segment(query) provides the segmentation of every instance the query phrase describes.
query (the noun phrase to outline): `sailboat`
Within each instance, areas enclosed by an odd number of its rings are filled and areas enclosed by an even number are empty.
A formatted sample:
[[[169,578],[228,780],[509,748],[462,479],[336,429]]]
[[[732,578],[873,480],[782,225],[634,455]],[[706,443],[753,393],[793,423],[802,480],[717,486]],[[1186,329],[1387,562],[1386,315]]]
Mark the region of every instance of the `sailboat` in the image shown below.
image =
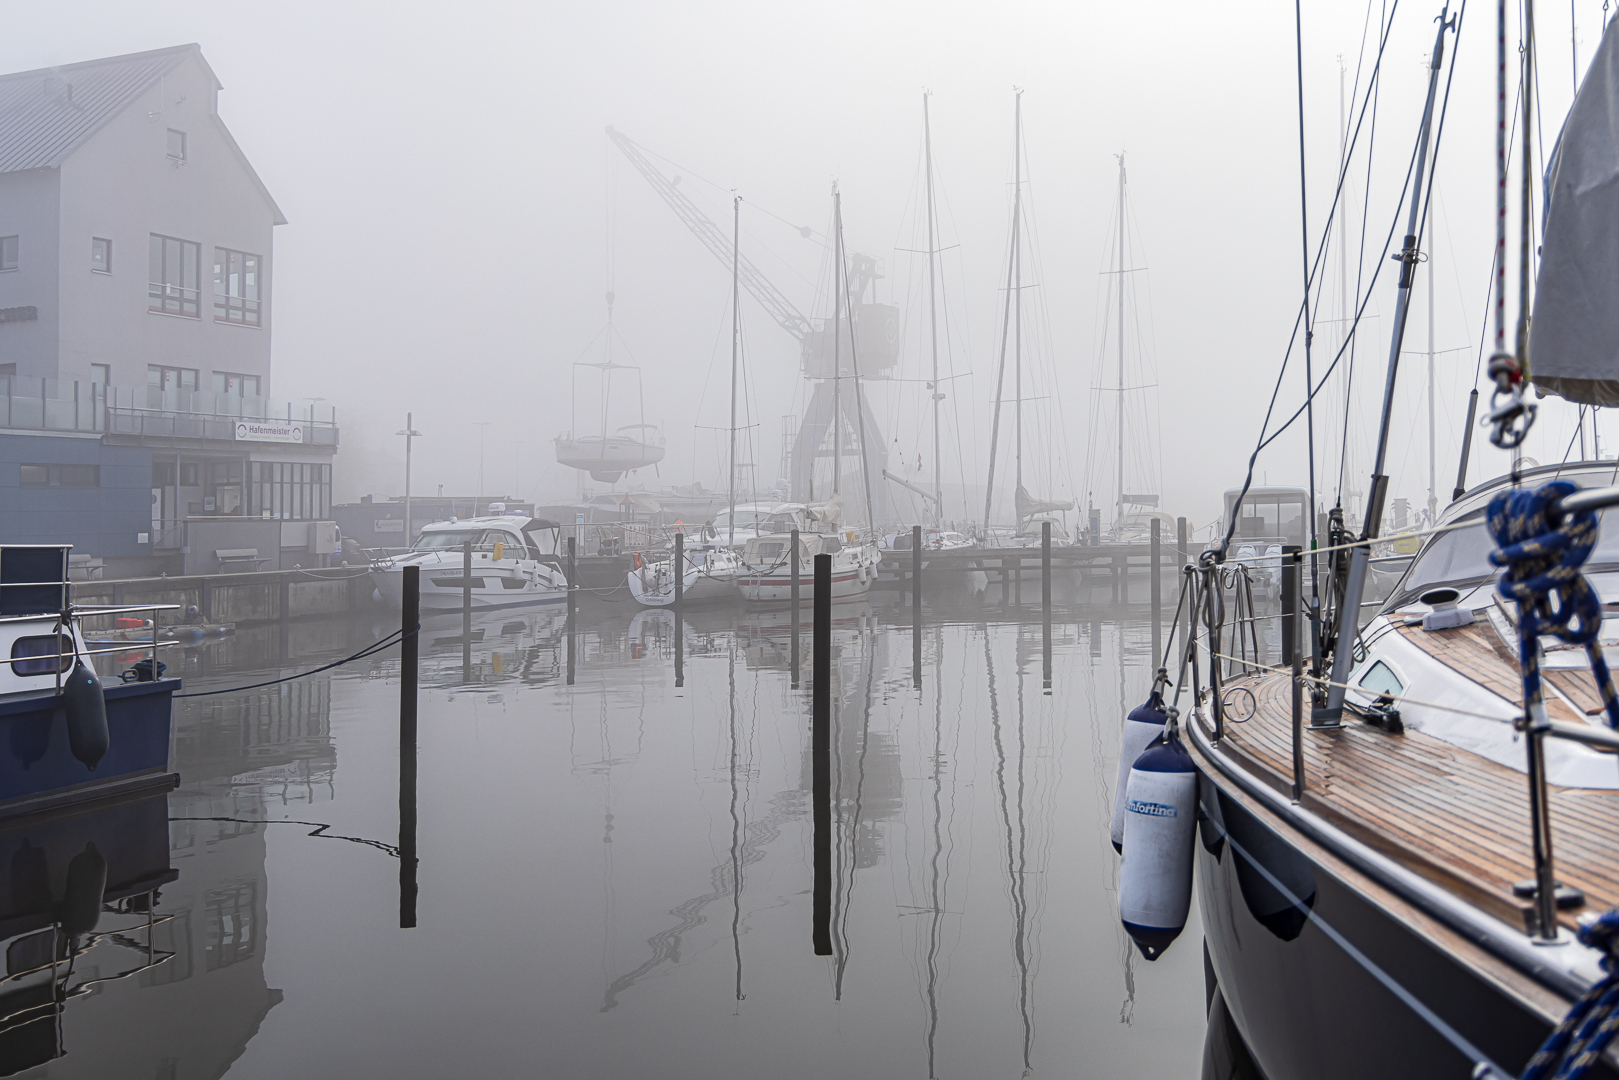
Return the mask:
[[[1054,515],[1073,509],[1073,502],[1031,497],[1024,484],[1023,465],[1023,281],[1023,160],[1020,88],[1015,95],[1014,148],[1014,190],[1003,331],[997,374],[984,517],[985,524],[980,543],[987,547],[1035,547],[1043,542],[1044,526],[1049,521],[1054,545],[1071,542],[1062,521]],[[1014,385],[1015,510],[1018,522],[1013,530],[991,527],[1002,398],[1009,340],[1012,346]]]
[[[1492,359],[1491,443],[1511,453],[1511,473],[1457,495],[1389,598],[1360,626],[1371,546],[1379,537],[1394,393],[1421,240],[1419,205],[1428,170],[1446,36],[1460,31],[1448,10],[1438,21],[1399,259],[1401,270],[1368,510],[1360,537],[1333,536],[1326,620],[1284,617],[1284,665],[1231,672],[1218,611],[1215,559],[1205,561],[1193,619],[1208,619],[1198,644],[1207,681],[1193,677],[1193,706],[1183,725],[1172,712],[1160,748],[1186,746],[1197,838],[1186,837],[1196,861],[1212,1006],[1223,1032],[1239,1037],[1260,1073],[1268,1077],[1466,1076],[1482,1077],[1614,1075],[1610,1038],[1619,854],[1619,717],[1606,667],[1617,659],[1613,615],[1600,600],[1619,592],[1619,536],[1599,528],[1598,514],[1619,502],[1610,464],[1521,468],[1520,446],[1536,411],[1528,386],[1586,405],[1619,402],[1619,316],[1611,300],[1619,273],[1619,20],[1610,25],[1564,124],[1545,186],[1549,203],[1539,244],[1533,232],[1534,20],[1525,17],[1520,142],[1524,155],[1518,334],[1510,351],[1505,334],[1507,23],[1499,24],[1496,355]],[[1530,304],[1530,255],[1542,251],[1537,293]],[[1124,862],[1148,857],[1132,850],[1133,815],[1125,825]],[[1289,569],[1302,586],[1304,558]]]
[[[739,284],[740,196],[733,196],[733,327],[732,340],[728,519],[731,524],[730,534],[723,541],[717,536],[706,538],[689,548],[682,544],[679,567],[672,547],[665,558],[646,562],[638,554],[625,582],[632,598],[643,607],[674,606],[678,594],[683,604],[734,599],[738,590],[738,573],[742,567],[742,560],[736,548],[734,529],[736,514],[736,419],[740,338],[740,288]]]
[[[598,369],[603,373],[600,432],[595,435],[578,435],[577,404],[577,385],[573,394],[573,421],[568,432],[558,436],[554,441],[556,459],[559,464],[587,473],[596,481],[613,484],[625,475],[660,462],[666,453],[656,425],[646,423],[643,403],[640,422],[621,426],[611,432],[607,431],[608,404],[612,371],[635,370],[639,381],[639,368],[632,364],[617,363],[613,357],[613,344],[617,334],[613,324],[614,293],[609,290],[606,294],[608,321],[603,333],[604,351],[601,361],[576,361],[575,368],[583,366]]]

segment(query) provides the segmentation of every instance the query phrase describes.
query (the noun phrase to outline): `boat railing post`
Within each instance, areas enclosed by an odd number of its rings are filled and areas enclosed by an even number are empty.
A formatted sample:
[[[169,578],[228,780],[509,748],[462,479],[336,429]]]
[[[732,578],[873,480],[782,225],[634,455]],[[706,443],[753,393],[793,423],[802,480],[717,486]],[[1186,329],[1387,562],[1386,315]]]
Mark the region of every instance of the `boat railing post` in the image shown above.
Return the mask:
[[[1281,593],[1282,615],[1282,664],[1291,666],[1291,726],[1293,778],[1292,783],[1292,800],[1296,803],[1301,799],[1305,783],[1302,736],[1303,726],[1303,651],[1300,640],[1300,608],[1303,562],[1301,545],[1288,545],[1283,548]]]
[[[1529,788],[1532,848],[1535,876],[1535,936],[1537,941],[1548,943],[1558,941],[1558,929],[1556,921],[1556,891],[1549,797],[1545,771],[1544,738],[1550,726],[1543,701],[1538,694],[1527,705],[1523,724],[1526,729],[1527,775]]]
[[[1204,570],[1205,579],[1207,648],[1209,654],[1210,706],[1217,741],[1223,738],[1224,725],[1220,655],[1222,651],[1221,631],[1224,614],[1219,565],[1210,561]]]
[[[794,689],[798,688],[800,680],[800,536],[798,528],[793,528],[791,532],[791,554],[790,558],[791,576],[790,592],[791,614],[791,644],[790,648],[791,682]]]

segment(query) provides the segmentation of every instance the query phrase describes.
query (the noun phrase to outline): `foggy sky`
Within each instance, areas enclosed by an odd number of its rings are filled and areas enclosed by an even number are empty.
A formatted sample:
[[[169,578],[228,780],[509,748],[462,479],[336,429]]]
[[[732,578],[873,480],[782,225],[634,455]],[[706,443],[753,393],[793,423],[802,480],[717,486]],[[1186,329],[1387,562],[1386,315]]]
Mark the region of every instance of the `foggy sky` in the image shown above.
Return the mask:
[[[1045,426],[1024,453],[1036,495],[1080,499],[1098,464],[1090,447],[1095,385],[1114,385],[1113,360],[1101,329],[1120,151],[1129,163],[1136,267],[1146,351],[1139,401],[1156,430],[1129,439],[1161,445],[1163,508],[1204,525],[1219,512],[1220,492],[1240,483],[1300,300],[1301,268],[1297,95],[1292,5],[625,4],[187,3],[157,6],[66,1],[9,7],[0,70],[20,70],[196,41],[223,83],[219,111],[290,220],[276,231],[273,396],[331,401],[344,428],[335,495],[400,494],[404,413],[415,411],[417,491],[469,492],[477,485],[479,420],[485,427],[485,490],[547,499],[573,493],[573,473],[554,465],[550,440],[569,425],[572,366],[604,325],[610,259],[617,328],[643,370],[648,419],[663,423],[669,454],[652,484],[724,481],[710,426],[726,425],[730,277],[605,141],[607,124],[679,164],[685,189],[728,227],[727,187],[744,197],[744,250],[806,314],[821,315],[823,248],[788,225],[827,229],[832,182],[843,190],[847,245],[886,260],[882,297],[906,306],[905,378],[921,377],[926,346],[916,233],[922,90],[930,90],[952,352],[963,433],[945,468],[982,485],[1011,203],[1013,86],[1021,86],[1039,264],[1026,264],[1029,395]],[[1435,345],[1438,357],[1438,488],[1447,502],[1477,353],[1493,233],[1494,11],[1469,10],[1438,172]],[[1402,6],[1386,55],[1370,206],[1362,206],[1363,172],[1352,175],[1353,247],[1366,211],[1369,273],[1389,225],[1419,116],[1437,5]],[[1311,234],[1324,224],[1338,162],[1339,58],[1354,79],[1366,7],[1345,3],[1306,7],[1303,40]],[[754,452],[763,483],[777,478],[781,417],[803,406],[796,343],[744,302]],[[1421,505],[1427,490],[1426,371],[1426,282],[1419,277],[1390,459],[1394,493]],[[1384,273],[1357,356],[1351,471],[1366,473],[1393,307],[1393,271]],[[1548,148],[1572,95],[1568,9],[1542,14],[1540,94]],[[931,456],[920,383],[873,390],[896,451]],[[1303,424],[1261,457],[1255,482],[1304,485]],[[1561,458],[1574,408],[1549,401],[1527,452],[1545,462]],[[1321,498],[1332,499],[1344,418],[1317,414]],[[1600,3],[1578,0],[1580,65],[1600,40]],[[1502,455],[1477,441],[1473,481],[1504,471]],[[1314,360],[1330,361],[1333,333],[1321,324]],[[1302,401],[1302,383],[1289,379],[1279,410]]]

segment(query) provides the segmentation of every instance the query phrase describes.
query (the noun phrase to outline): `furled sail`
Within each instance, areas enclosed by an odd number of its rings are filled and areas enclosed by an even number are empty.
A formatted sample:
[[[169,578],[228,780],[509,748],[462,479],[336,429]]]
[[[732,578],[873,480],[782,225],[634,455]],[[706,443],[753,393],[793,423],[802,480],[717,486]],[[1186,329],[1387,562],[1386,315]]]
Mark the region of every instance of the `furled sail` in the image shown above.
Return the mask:
[[[836,524],[840,521],[842,506],[841,493],[834,493],[829,501],[819,506],[811,506],[806,508],[806,514],[813,521]]]
[[[1075,505],[1070,501],[1040,500],[1033,498],[1023,486],[1019,485],[1015,493],[1015,508],[1020,522],[1036,514],[1051,513],[1072,510]]]
[[[1547,176],[1547,210],[1529,351],[1531,376],[1538,389],[1581,404],[1619,406],[1619,263],[1619,19],[1609,27],[1567,117]]]

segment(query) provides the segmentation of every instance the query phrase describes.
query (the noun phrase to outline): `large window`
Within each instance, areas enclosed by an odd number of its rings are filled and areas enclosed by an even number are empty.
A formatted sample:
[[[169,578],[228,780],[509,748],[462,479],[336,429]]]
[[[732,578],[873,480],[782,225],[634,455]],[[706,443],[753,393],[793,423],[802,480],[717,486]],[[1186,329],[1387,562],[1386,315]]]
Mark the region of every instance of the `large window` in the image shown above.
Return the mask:
[[[20,469],[20,482],[22,487],[44,488],[49,487],[99,487],[99,466],[79,464],[21,464]]]
[[[214,320],[250,326],[260,326],[260,276],[261,258],[257,255],[216,247],[213,270],[214,284]]]
[[[200,245],[194,242],[151,233],[149,252],[149,311],[200,319]]]
[[[331,468],[329,464],[283,462],[252,462],[251,474],[249,515],[284,520],[318,520],[330,517],[331,497]]]
[[[14,235],[0,237],[0,271],[18,270],[19,246],[19,236]]]
[[[245,397],[256,397],[260,395],[260,376],[229,372],[215,371],[212,375],[212,389],[214,393],[228,396]]]
[[[148,365],[148,386],[165,392],[175,390],[196,391],[198,387],[198,370],[162,365]]]

